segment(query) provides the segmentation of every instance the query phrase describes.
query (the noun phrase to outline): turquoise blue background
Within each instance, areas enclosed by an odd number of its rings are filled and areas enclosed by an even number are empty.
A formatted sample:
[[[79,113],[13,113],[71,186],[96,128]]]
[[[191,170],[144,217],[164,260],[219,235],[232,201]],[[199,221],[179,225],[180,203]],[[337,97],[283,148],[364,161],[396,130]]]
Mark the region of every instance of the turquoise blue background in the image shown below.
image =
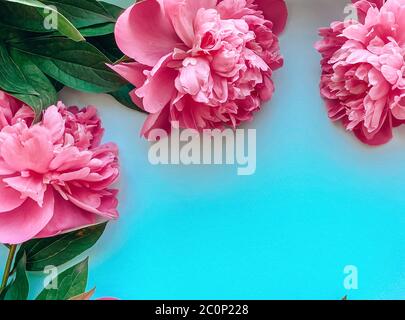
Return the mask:
[[[145,115],[124,108],[107,95],[90,95],[64,90],[62,97],[67,103],[83,105],[91,103],[98,106],[106,128],[106,139],[118,142],[120,149],[122,170],[120,202],[121,219],[110,224],[100,241],[90,252],[90,269],[89,288],[97,287],[96,296],[113,296],[124,299],[339,299],[348,293],[349,299],[402,299],[405,294],[405,129],[397,130],[391,143],[378,148],[365,147],[340,126],[329,122],[318,89],[319,73],[319,56],[313,48],[318,28],[343,17],[344,0],[287,0],[290,11],[289,25],[280,40],[286,66],[275,73],[276,95],[246,128],[257,128],[257,170],[254,176],[241,177],[236,175],[236,166],[151,166],[148,161],[148,144],[138,136]],[[343,287],[345,265],[356,265],[359,272],[359,290],[348,291]],[[40,284],[39,276],[33,279]]]

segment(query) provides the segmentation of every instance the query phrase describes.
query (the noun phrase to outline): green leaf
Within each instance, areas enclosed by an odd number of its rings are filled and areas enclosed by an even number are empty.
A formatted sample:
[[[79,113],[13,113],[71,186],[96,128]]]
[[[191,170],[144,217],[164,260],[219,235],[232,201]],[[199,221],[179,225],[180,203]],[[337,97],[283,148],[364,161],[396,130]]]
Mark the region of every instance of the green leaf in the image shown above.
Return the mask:
[[[50,77],[48,77],[49,81],[51,82],[54,87],[56,91],[56,92],[60,92],[65,86],[56,80]]]
[[[29,291],[29,284],[28,279],[26,273],[26,257],[24,253],[21,258],[17,264],[16,271],[16,275],[14,280],[10,284],[7,288],[7,290],[4,296],[4,300],[27,300]]]
[[[32,85],[36,93],[35,95],[24,93],[15,93],[14,96],[18,99],[24,102],[33,108],[37,116],[39,116],[43,110],[57,102],[57,94],[55,88],[49,80],[45,75],[29,58],[17,51],[12,50],[11,55],[14,61],[19,67],[25,76],[26,80]]]
[[[96,37],[110,34],[114,33],[115,23],[104,23],[102,24],[92,25],[92,26],[81,28],[80,29],[81,34],[86,37]]]
[[[121,12],[124,10],[122,8],[110,5],[113,9],[107,10],[105,6],[101,3],[97,1],[93,0],[42,0],[43,3],[56,7],[61,14],[62,14],[78,28],[88,27],[89,26],[106,23],[108,22],[113,23],[116,21],[117,17],[112,10]]]
[[[54,31],[45,29],[44,24],[44,17],[36,7],[28,6],[10,2],[6,0],[1,0],[0,3],[1,8],[0,13],[0,20],[3,25],[26,31],[34,32],[47,33]]]
[[[0,41],[4,41],[4,42],[16,40],[21,40],[30,37],[36,33],[34,33],[20,30],[0,23]]]
[[[0,42],[0,88],[24,102],[33,108],[38,116],[43,109],[53,104],[57,101],[56,91],[51,83],[43,73],[28,57],[21,55],[21,53],[13,50],[9,51],[5,45]]]
[[[3,24],[16,27],[24,30],[38,32],[51,32],[58,30],[63,35],[75,41],[84,41],[85,39],[73,24],[62,14],[54,6],[50,6],[37,0],[2,0],[2,8],[0,16]],[[45,27],[45,23],[48,19],[55,25],[55,29]]]
[[[3,290],[3,291],[0,292],[0,301],[6,300],[5,299],[5,297],[10,287],[10,284],[6,286]]]
[[[120,50],[117,45],[115,39],[115,37],[113,33],[101,36],[91,37],[88,38],[88,42],[95,46],[98,49],[106,56],[107,56],[109,60],[114,61],[121,59],[124,55]]]
[[[127,84],[118,90],[114,92],[110,93],[116,100],[125,106],[132,109],[137,111],[146,113],[143,109],[139,108],[136,104],[135,105],[129,95],[129,92],[136,88],[131,84]]]
[[[88,257],[85,260],[70,268],[63,272],[57,276],[57,289],[51,289],[44,288],[42,292],[37,296],[36,300],[66,300],[84,293],[86,289],[87,284],[88,272]]]
[[[120,7],[103,1],[98,1],[99,5],[100,4],[116,21],[120,15],[125,11],[125,8]]]
[[[98,1],[98,3],[106,10],[116,21],[120,15],[125,11],[125,8],[120,7],[108,2],[102,1]]]
[[[50,238],[40,239],[35,239],[27,242],[22,245],[17,254],[18,259],[25,251],[27,262],[27,271],[43,271],[46,266],[59,266],[68,262],[92,247],[96,243],[103,233],[106,227],[106,223],[101,224],[89,227],[65,234]]]
[[[28,55],[32,60],[44,73],[69,87],[82,91],[97,93],[110,92],[118,90],[125,82],[105,65],[112,62],[94,46],[86,42],[75,42],[65,38],[57,37],[51,40],[46,38],[38,38],[29,40],[19,43],[13,43],[14,48]]]
[[[36,92],[29,82],[28,82],[23,73],[18,66],[13,60],[10,55],[4,43],[0,42],[0,88],[8,92],[13,92],[31,94],[36,94]]]

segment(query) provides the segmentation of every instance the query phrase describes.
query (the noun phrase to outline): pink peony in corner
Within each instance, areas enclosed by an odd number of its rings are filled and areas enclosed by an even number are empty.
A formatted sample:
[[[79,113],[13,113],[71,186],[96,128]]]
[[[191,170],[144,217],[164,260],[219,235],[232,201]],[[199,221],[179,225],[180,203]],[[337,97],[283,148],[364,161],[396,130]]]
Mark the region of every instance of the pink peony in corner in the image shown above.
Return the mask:
[[[287,10],[285,0],[144,0],[128,8],[117,21],[115,35],[118,46],[133,62],[118,64],[110,67],[137,87],[130,93],[132,100],[150,114],[142,129],[141,134],[147,137],[152,129],[159,128],[170,131],[172,121],[178,122],[181,128],[206,129],[230,127],[234,128],[241,123],[252,119],[254,112],[258,111],[263,102],[271,99],[274,89],[271,77],[273,72],[284,64],[279,51],[278,34],[284,29],[287,18]]]
[[[117,179],[119,174],[117,145],[111,143],[107,144],[100,144],[103,131],[94,106],[80,110],[75,107],[66,108],[62,103],[48,108],[44,113],[42,121],[36,124],[31,124],[34,115],[30,109],[15,99],[0,91],[0,243],[18,244],[34,238],[49,237],[118,217],[116,191],[109,188]]]
[[[6,93],[0,90],[0,130],[7,126],[12,125],[16,123],[20,120],[25,120],[28,125],[31,124],[35,116],[33,110],[22,102],[18,100]]]
[[[389,141],[392,137],[392,128],[403,123],[405,118],[405,0],[375,0],[371,1],[359,0],[353,2],[358,10],[359,21],[339,22],[332,23],[330,28],[320,29],[320,35],[324,38],[316,44],[317,50],[323,55],[322,63],[321,94],[326,102],[330,118],[334,121],[341,121],[348,131],[352,131],[363,142],[370,145],[380,145]]]

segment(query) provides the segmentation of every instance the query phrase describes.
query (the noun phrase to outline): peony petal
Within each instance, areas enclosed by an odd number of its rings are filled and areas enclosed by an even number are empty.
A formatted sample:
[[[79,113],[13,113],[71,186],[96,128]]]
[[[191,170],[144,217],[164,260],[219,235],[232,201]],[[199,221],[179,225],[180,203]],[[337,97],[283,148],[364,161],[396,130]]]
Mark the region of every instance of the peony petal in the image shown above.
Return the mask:
[[[77,148],[72,146],[61,150],[54,158],[51,162],[49,166],[49,170],[55,170],[60,172],[68,170],[77,170],[87,164],[91,159],[92,155],[92,151],[81,151]]]
[[[100,222],[98,218],[95,214],[91,213],[80,208],[73,204],[69,201],[63,199],[58,192],[54,191],[55,207],[54,214],[52,218],[46,226],[40,233],[36,235],[36,238],[42,238],[51,237],[63,233],[69,232],[77,229],[96,224],[96,223]]]
[[[21,197],[21,194],[17,191],[12,188],[11,189],[8,185],[2,181],[4,180],[0,180],[0,214],[4,212],[7,212],[13,210],[21,205],[22,205],[25,200],[25,198]]]
[[[273,32],[277,35],[281,33],[285,28],[287,21],[288,13],[288,9],[285,0],[255,0],[255,2],[258,6],[258,9],[262,11],[265,18],[273,23]]]
[[[29,107],[25,105],[20,101],[8,94],[1,90],[0,91],[0,129],[8,125],[14,125],[17,121],[21,120],[25,120],[29,125],[35,116],[33,110]]]
[[[80,208],[86,211],[90,214],[91,213],[98,215],[107,219],[114,219],[118,218],[118,213],[117,208],[118,202],[116,198],[116,192],[109,194],[102,195],[99,193],[92,192],[83,188],[76,188],[74,195],[66,194],[70,202]]]
[[[195,39],[194,30],[194,20],[197,13],[201,8],[208,9],[213,8],[217,5],[217,0],[186,0],[182,1],[174,0],[161,0],[164,6],[166,12],[170,17],[175,30],[180,39],[190,48],[193,47],[194,37]]]
[[[122,63],[115,65],[108,65],[109,67],[120,75],[125,79],[138,88],[142,86],[146,80],[146,77],[143,71],[151,68],[136,62],[132,62],[130,63]]]
[[[168,18],[165,16],[160,3],[156,0],[144,0],[133,5],[126,10],[118,19],[115,29],[115,36],[118,47],[128,56],[134,59],[138,62],[153,67],[161,57],[173,51],[175,47],[182,46],[181,41],[177,36]]]
[[[143,99],[143,106],[144,110],[151,113],[155,113],[161,111],[171,100],[175,96],[176,92],[174,83],[178,73],[179,72],[174,69],[166,67],[171,58],[171,55],[167,55],[163,57],[150,73],[150,76],[143,86],[135,91],[138,96]]]
[[[39,173],[43,173],[47,172],[49,164],[53,157],[53,148],[48,130],[39,126],[35,126],[25,130],[25,132],[21,133],[18,137],[12,134],[6,135],[1,148],[1,155],[9,167],[18,171],[31,170]]]
[[[351,64],[366,63],[368,58],[372,55],[371,54],[368,50],[355,50],[346,58],[346,62]]]
[[[354,4],[357,4],[363,2],[367,2],[372,5],[373,5],[378,8],[380,9],[384,4],[385,0],[352,0],[353,5]]]
[[[386,0],[352,0],[352,2],[356,7],[358,12],[358,16],[359,22],[364,23],[366,17],[369,9],[372,7],[380,9],[383,5],[385,1]]]
[[[371,86],[369,93],[370,98],[377,101],[381,99],[386,96],[389,92],[391,88],[389,84],[385,79],[381,73],[375,69],[371,69],[368,75],[369,77],[369,83]]]
[[[405,94],[400,95],[402,96],[397,96],[393,98],[393,101],[390,107],[392,111],[393,116],[397,119],[400,120],[405,120]]]
[[[398,70],[390,66],[386,65],[385,65],[381,67],[381,71],[385,79],[392,85],[394,85],[399,79],[399,74]]]
[[[392,139],[392,123],[391,116],[387,116],[385,120],[382,123],[382,125],[379,130],[376,131],[371,135],[364,126],[359,125],[354,131],[357,138],[364,143],[373,146],[377,146],[382,145],[388,142]]]
[[[15,173],[16,172],[15,170],[10,168],[4,160],[0,158],[0,175],[4,175],[3,176],[7,175],[11,175]]]
[[[143,104],[142,98],[138,97],[136,94],[136,89],[134,89],[129,92],[129,95],[134,104],[140,108],[140,109],[145,110]]]
[[[159,113],[151,114],[147,117],[146,121],[145,121],[141,130],[141,136],[143,136],[148,139],[150,139],[151,135],[151,131],[154,129],[160,129],[165,131],[167,135],[169,135],[171,131],[171,125],[169,119],[169,108],[165,106]]]
[[[16,112],[11,122],[11,124],[15,124],[18,121],[24,120],[28,125],[31,125],[35,117],[35,114],[32,108],[28,106],[24,105]]]
[[[398,37],[397,41],[402,48],[405,44],[405,7],[403,4],[399,10],[398,15],[396,21],[398,25],[398,29],[397,34],[398,32]]]
[[[355,25],[351,25],[344,30],[343,29],[342,35],[349,39],[355,40],[364,43],[366,42],[366,38],[369,31],[366,27],[360,24],[353,24]],[[362,50],[365,51],[367,50]]]
[[[65,128],[65,123],[63,119],[61,114],[58,112],[58,108],[56,106],[52,106],[48,108],[47,108],[43,116],[42,125],[49,130],[53,142],[55,142],[59,140],[63,137]]]
[[[32,239],[46,226],[51,219],[54,213],[54,198],[52,190],[48,190],[45,195],[43,208],[39,206],[36,202],[29,200],[25,201],[22,205],[12,211],[0,215],[0,242],[10,244],[19,244]]]
[[[91,171],[90,168],[86,167],[83,168],[76,171],[72,171],[63,173],[58,176],[58,180],[59,179],[66,182],[68,181],[79,180],[84,180],[89,175]]]
[[[47,188],[43,182],[42,177],[38,176],[30,176],[26,177],[19,176],[13,177],[3,179],[4,182],[10,187],[19,192],[23,199],[28,198],[28,197],[37,202],[39,206],[43,205],[44,198],[44,194]]]
[[[183,63],[183,67],[180,72],[179,76],[176,79],[176,87],[178,91],[192,95],[197,95],[201,88],[201,84],[207,83],[211,73],[210,69],[210,65],[208,60],[203,58],[186,58]]]

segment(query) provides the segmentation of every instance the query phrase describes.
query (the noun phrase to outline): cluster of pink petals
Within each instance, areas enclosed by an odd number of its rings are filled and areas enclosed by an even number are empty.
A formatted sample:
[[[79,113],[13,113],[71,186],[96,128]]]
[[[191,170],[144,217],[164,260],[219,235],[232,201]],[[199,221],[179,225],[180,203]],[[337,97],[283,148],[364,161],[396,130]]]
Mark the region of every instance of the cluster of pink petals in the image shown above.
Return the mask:
[[[117,191],[109,188],[117,179],[119,174],[117,145],[111,143],[100,144],[103,130],[95,108],[91,106],[81,110],[75,107],[66,108],[62,103],[50,107],[45,111],[41,122],[33,124],[34,115],[31,109],[0,90],[0,243],[18,244],[34,238],[49,237],[83,227],[96,224],[109,219],[117,218]]]
[[[180,128],[192,128],[197,130],[238,126],[242,122],[252,119],[254,112],[259,110],[262,102],[270,99],[273,94],[272,72],[283,65],[277,36],[285,27],[287,16],[287,9],[284,0],[143,0],[128,8],[117,21],[115,33],[118,46],[133,62],[121,63],[111,67],[137,88],[130,93],[132,100],[150,114],[140,133],[148,138],[151,129],[158,128],[169,131],[174,120],[179,123]]]
[[[320,29],[320,35],[324,38],[317,43],[316,47],[323,56],[322,65],[321,93],[325,100],[328,108],[330,118],[335,121],[339,120],[363,142],[370,145],[379,145],[388,142],[392,137],[392,128],[404,123],[405,117],[405,0],[376,0],[372,1],[354,0],[354,4],[358,11],[359,21],[339,22],[332,23],[330,28]]]

